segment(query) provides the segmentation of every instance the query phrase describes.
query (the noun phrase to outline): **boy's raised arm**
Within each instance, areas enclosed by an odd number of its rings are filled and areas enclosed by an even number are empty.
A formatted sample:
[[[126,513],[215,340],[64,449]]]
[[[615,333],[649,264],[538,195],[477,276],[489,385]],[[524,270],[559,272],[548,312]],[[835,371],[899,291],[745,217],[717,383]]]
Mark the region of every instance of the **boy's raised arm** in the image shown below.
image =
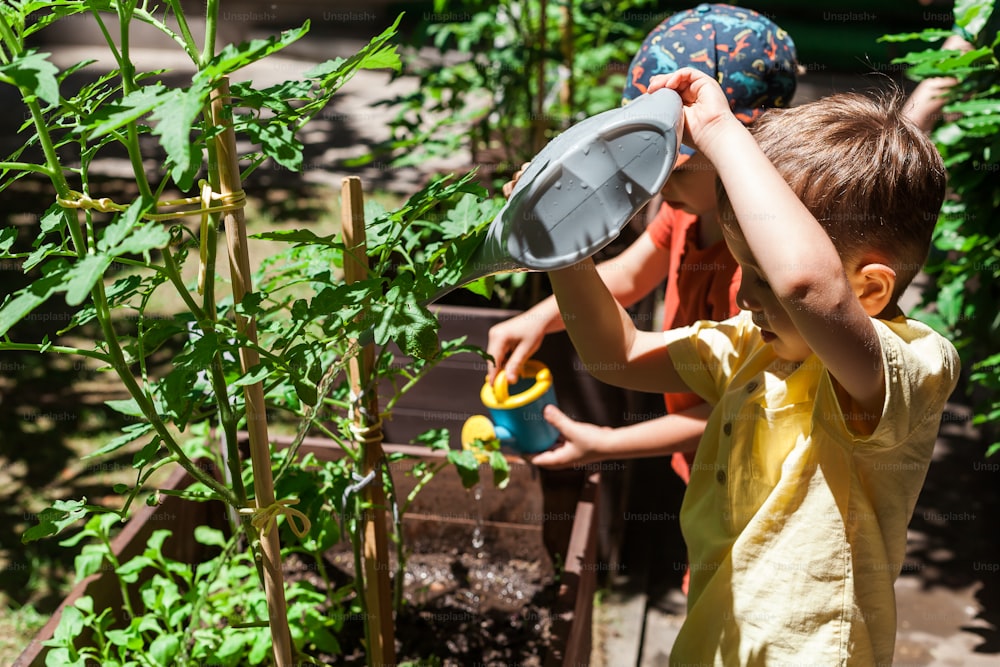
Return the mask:
[[[742,237],[750,257],[737,257],[744,269],[743,280],[764,280],[811,351],[815,353],[849,397],[850,409],[864,415],[864,421],[876,421],[881,413],[885,390],[880,343],[873,324],[854,291],[832,240],[759,148],[750,133],[730,112],[724,93],[714,79],[696,70],[683,69],[652,81],[650,92],[666,86],[675,89],[684,101],[686,127],[694,143],[715,165],[738,223],[738,229],[728,228],[725,234]]]
[[[657,392],[679,392],[688,390],[671,363],[661,332],[649,332],[638,330],[626,312],[614,298],[600,277],[592,259],[587,259],[567,269],[549,272],[549,277],[567,331],[586,369],[597,378],[607,383],[642,391]]]

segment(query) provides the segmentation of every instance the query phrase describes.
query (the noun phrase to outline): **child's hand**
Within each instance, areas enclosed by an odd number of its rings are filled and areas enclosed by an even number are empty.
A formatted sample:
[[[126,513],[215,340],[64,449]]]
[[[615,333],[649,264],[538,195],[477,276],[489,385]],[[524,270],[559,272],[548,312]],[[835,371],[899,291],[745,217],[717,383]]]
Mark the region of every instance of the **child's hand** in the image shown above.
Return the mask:
[[[517,381],[522,365],[539,349],[546,334],[544,322],[536,315],[529,311],[492,326],[488,333],[488,343],[486,351],[495,360],[487,363],[487,381],[491,385],[500,369],[505,371],[510,385]]]
[[[607,441],[610,428],[573,420],[554,405],[547,405],[543,414],[544,418],[561,433],[560,442],[553,448],[530,457],[530,461],[539,467],[557,469],[579,466],[605,459],[600,453],[601,446]]]
[[[684,105],[685,134],[693,145],[703,152],[708,152],[709,145],[719,128],[730,122],[740,123],[731,112],[727,97],[716,80],[702,71],[691,68],[682,68],[673,73],[651,77],[648,93],[652,93],[663,88],[673,89],[679,94]]]
[[[513,190],[523,173],[529,166],[531,162],[527,162],[522,164],[519,170],[514,173],[511,181],[506,182],[502,187],[502,191],[505,197],[509,198]]]

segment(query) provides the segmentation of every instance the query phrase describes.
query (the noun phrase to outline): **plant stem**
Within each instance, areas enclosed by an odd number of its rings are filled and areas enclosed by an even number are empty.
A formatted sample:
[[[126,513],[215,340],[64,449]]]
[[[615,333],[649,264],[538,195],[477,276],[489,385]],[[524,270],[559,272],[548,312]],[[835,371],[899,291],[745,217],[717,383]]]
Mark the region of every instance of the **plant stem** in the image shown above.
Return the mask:
[[[205,41],[200,62],[200,66],[207,64],[214,56],[218,16],[219,0],[207,0],[206,5],[206,10]]]
[[[187,22],[185,14],[178,0],[168,0],[168,4],[171,8],[178,23],[183,39],[183,43],[184,49],[192,59],[197,66],[201,67],[204,63],[199,61],[197,45],[194,39]]]
[[[51,176],[51,171],[43,165],[39,165],[35,164],[18,162],[6,162],[0,161],[0,169],[5,170],[12,170],[32,172],[42,174],[46,176]]]
[[[112,565],[112,571],[115,572],[120,568],[120,563],[116,557],[111,543],[106,532],[102,530],[98,536],[105,548],[105,557]],[[121,576],[116,576],[115,578],[119,586],[123,606],[130,619],[135,617],[127,587]]]
[[[405,515],[408,510],[420,491],[434,478],[434,476],[448,465],[447,460],[436,465],[429,471],[425,473],[410,492],[399,511],[400,515]]]
[[[162,254],[164,262],[164,270],[169,280],[174,287],[178,295],[184,301],[185,305],[195,317],[198,322],[204,322],[207,318],[206,314],[201,307],[197,304],[184,284],[180,271],[175,259],[170,251],[169,247],[164,250]]]
[[[84,356],[90,358],[110,364],[110,357],[97,351],[58,345],[26,343],[15,343],[7,341],[0,341],[0,350],[7,351],[14,351],[35,352],[39,353],[52,352],[63,354]]]
[[[96,308],[98,321],[107,344],[110,365],[112,366],[145,417],[152,425],[170,452],[178,458],[178,462],[193,478],[209,487],[228,503],[239,508],[239,500],[231,490],[199,467],[186,455],[167,428],[162,418],[157,412],[152,402],[132,375],[111,322],[110,312],[107,307],[107,299],[102,281],[98,281],[94,287],[94,303]]]
[[[405,548],[403,541],[403,513],[399,506],[394,480],[387,461],[383,460],[383,477],[387,490],[386,494],[387,502],[397,510],[392,513],[392,527],[397,559],[395,578],[393,585],[393,612],[398,613],[402,609],[406,563]]]
[[[171,455],[157,461],[144,470],[139,472],[137,476],[136,484],[119,513],[123,519],[127,516],[128,510],[142,486],[156,470],[169,463],[178,461],[175,456]]]
[[[7,46],[12,56],[18,55],[22,50],[22,45],[8,23],[4,15],[0,12],[0,38]],[[0,50],[0,57],[2,57],[4,63],[10,63],[7,54]]]

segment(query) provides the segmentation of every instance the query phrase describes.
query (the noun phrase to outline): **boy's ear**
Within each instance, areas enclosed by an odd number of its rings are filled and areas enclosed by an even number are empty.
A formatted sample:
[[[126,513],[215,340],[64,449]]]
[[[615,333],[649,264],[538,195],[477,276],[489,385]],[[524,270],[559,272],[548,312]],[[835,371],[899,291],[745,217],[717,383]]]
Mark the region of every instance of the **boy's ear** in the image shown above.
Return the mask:
[[[896,281],[896,274],[894,270],[885,264],[874,262],[861,265],[857,270],[852,281],[855,291],[861,304],[868,315],[874,317],[879,315],[887,307],[892,304]]]

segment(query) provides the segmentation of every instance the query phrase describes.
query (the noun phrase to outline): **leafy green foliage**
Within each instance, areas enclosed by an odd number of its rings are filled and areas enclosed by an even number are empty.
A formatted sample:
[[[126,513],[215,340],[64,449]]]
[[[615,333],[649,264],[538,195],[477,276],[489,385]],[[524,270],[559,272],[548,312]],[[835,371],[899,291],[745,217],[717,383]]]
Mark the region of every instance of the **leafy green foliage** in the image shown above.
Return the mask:
[[[198,543],[216,550],[216,556],[194,566],[164,556],[164,546],[172,533],[162,530],[154,532],[142,554],[120,564],[111,549],[111,522],[105,517],[92,517],[84,530],[62,544],[69,547],[86,538],[92,539],[76,559],[76,574],[81,579],[105,568],[111,568],[134,598],[117,611],[113,608],[95,609],[93,599],[87,595],[65,610],[52,639],[48,641],[47,666],[96,664],[122,667],[139,664],[167,667],[174,664],[212,664],[232,667],[265,664],[271,651],[266,602],[251,555],[234,552],[235,541],[215,529],[200,525],[193,533]],[[289,617],[296,620],[292,636],[296,648],[304,654],[318,650],[335,653],[340,649],[336,637],[345,616],[355,611],[344,589],[326,596],[305,580],[291,582],[286,591]],[[75,641],[84,629],[94,632],[96,642],[79,648]]]
[[[298,437],[319,431],[344,448],[345,459],[323,466],[290,450],[274,456],[276,497],[291,501],[312,520],[309,532],[300,537],[279,518],[286,553],[319,554],[342,541],[358,546],[357,511],[363,505],[356,487],[361,449],[352,430],[355,403],[344,372],[362,342],[375,344],[375,380],[392,388],[385,414],[437,364],[455,354],[484,353],[461,340],[439,341],[438,323],[426,304],[441,290],[458,283],[499,206],[469,176],[437,178],[395,211],[369,210],[367,279],[348,285],[344,280],[345,248],[338,235],[299,230],[261,235],[282,244],[251,277],[256,289],[237,303],[217,293],[218,206],[203,211],[205,187],[218,190],[223,176],[215,142],[231,129],[255,148],[241,159],[245,176],[269,159],[291,171],[302,168],[301,130],[358,70],[401,67],[393,40],[399,20],[350,57],[322,62],[299,78],[258,90],[251,81],[235,84],[221,115],[213,115],[212,101],[229,75],[280,51],[307,34],[309,23],[269,38],[224,46],[216,53],[199,50],[176,0],[162,7],[135,0],[16,0],[0,4],[0,35],[5,57],[0,65],[0,85],[15,87],[25,106],[24,142],[0,169],[0,191],[25,175],[48,177],[56,199],[26,241],[14,226],[0,230],[0,260],[23,266],[26,285],[6,294],[0,304],[0,350],[84,355],[118,377],[129,397],[106,402],[128,425],[89,457],[130,456],[136,482],[114,486],[125,498],[120,511],[91,506],[84,500],[57,500],[22,537],[26,541],[59,535],[85,521],[84,528],[59,545],[79,549],[75,565],[80,578],[111,569],[123,593],[123,610],[97,609],[88,597],[67,609],[52,641],[48,664],[155,665],[192,664],[257,665],[271,658],[270,611],[258,573],[260,541],[256,530],[234,521],[232,538],[202,526],[194,529],[196,539],[220,555],[193,568],[165,557],[166,531],[154,532],[141,555],[119,564],[111,548],[111,535],[158,468],[178,462],[196,481],[186,490],[169,492],[195,500],[222,500],[235,510],[251,507],[255,471],[237,448],[238,432],[247,426],[246,387],[261,385],[268,412],[296,425]],[[25,47],[35,28],[87,11],[111,40],[105,16],[150,24],[180,46],[196,67],[186,86],[165,84],[160,70],[140,72],[127,59],[127,44],[108,45],[117,67],[73,92],[65,84],[86,62],[61,71],[44,54]],[[337,634],[365,584],[360,580],[323,595],[303,581],[286,589],[292,636],[299,651],[338,651]],[[97,197],[89,169],[103,158],[126,154],[135,182],[114,201]],[[69,314],[57,335],[78,334],[80,348],[56,345],[47,336],[34,341],[18,326],[44,307],[59,307]],[[154,313],[149,304],[165,290],[185,304],[179,313]],[[252,348],[260,362],[244,369],[239,355]],[[37,148],[44,157],[42,165],[17,162]],[[88,647],[74,644],[85,628],[95,637]],[[190,285],[184,278],[197,262],[201,281]],[[255,336],[238,324],[240,317],[254,320]],[[150,169],[148,146],[155,144],[158,166]],[[440,468],[422,470],[422,484]],[[507,464],[500,456],[493,466],[499,472]],[[100,333],[82,335],[85,323]],[[217,451],[221,433],[227,451]],[[128,29],[114,37],[127,42]],[[155,506],[159,492],[145,498]]]
[[[426,23],[414,36],[413,45],[423,47],[431,44],[441,52],[458,51],[460,59],[422,64],[412,60],[409,69],[421,79],[416,91],[387,102],[398,108],[389,149],[395,151],[395,163],[402,165],[453,153],[459,148],[469,146],[476,161],[483,151],[496,147],[504,164],[498,171],[503,180],[536,153],[547,139],[578,120],[619,105],[625,70],[650,25],[629,20],[654,3],[617,0],[587,0],[572,3],[466,0],[438,0]],[[571,13],[570,23],[563,11],[568,6]]]
[[[1000,11],[992,0],[959,0],[955,6],[956,30],[972,44],[967,52],[936,47],[908,54],[899,61],[911,64],[910,74],[917,79],[945,76],[955,77],[957,82],[948,92],[944,118],[932,135],[944,160],[953,196],[943,205],[935,235],[933,252],[927,267],[936,284],[925,293],[920,317],[951,338],[960,352],[965,368],[971,368],[970,380],[984,398],[976,408],[975,423],[994,426],[1000,422],[1000,364],[995,352],[1000,333],[1000,319],[996,307],[1000,277],[1000,248],[995,227],[995,213],[1000,203],[1000,40]],[[952,34],[946,31],[930,30],[912,36],[932,43]],[[988,455],[1000,451],[1000,441],[988,448]]]

